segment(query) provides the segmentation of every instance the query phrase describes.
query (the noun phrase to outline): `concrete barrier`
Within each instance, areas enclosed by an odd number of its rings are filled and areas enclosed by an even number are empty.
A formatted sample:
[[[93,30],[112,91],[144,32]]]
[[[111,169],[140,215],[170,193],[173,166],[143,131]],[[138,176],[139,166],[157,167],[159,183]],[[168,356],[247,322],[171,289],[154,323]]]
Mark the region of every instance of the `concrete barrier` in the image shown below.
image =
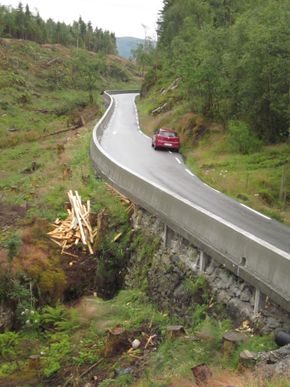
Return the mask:
[[[232,272],[267,295],[284,309],[290,312],[290,288],[289,284],[290,274],[290,254],[275,247],[202,208],[159,186],[116,162],[113,158],[104,151],[100,144],[100,139],[114,111],[114,100],[106,91],[105,96],[110,102],[108,109],[94,129],[90,150],[91,158],[95,167],[121,191],[141,206],[157,215],[171,228],[219,262]]]

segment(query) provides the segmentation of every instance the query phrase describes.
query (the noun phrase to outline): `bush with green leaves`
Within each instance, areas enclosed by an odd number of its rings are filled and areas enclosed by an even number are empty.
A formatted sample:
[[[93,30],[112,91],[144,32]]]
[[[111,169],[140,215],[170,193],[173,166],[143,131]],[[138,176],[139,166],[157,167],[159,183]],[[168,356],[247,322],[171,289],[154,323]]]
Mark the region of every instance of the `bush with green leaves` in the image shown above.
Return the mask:
[[[10,263],[17,254],[18,253],[21,246],[21,240],[20,236],[16,233],[11,236],[7,243],[8,251],[8,255],[9,261]]]
[[[27,309],[32,309],[35,300],[30,290],[30,281],[26,274],[22,272],[20,272],[15,275],[10,271],[6,271],[0,275],[0,299],[4,301],[9,307],[11,311],[15,314],[16,320],[20,325],[24,324],[26,320],[24,318],[22,312]]]
[[[259,151],[262,147],[262,143],[255,134],[254,134],[246,123],[242,121],[230,121],[228,126],[229,144],[231,149],[236,152],[243,154],[248,154]]]

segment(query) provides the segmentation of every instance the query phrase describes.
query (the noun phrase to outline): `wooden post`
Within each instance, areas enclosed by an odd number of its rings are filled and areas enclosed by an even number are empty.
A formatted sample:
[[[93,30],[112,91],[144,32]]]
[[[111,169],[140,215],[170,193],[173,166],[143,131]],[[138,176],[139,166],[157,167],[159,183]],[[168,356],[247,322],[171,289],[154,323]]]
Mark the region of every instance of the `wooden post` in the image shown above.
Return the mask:
[[[282,201],[284,188],[284,164],[282,167],[282,171],[280,185],[279,200]]]

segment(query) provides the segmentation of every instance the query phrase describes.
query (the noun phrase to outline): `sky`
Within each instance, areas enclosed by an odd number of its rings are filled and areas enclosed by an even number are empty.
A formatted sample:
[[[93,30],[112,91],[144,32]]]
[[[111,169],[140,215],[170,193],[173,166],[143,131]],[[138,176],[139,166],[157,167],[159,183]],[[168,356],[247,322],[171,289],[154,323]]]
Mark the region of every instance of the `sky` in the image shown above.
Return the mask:
[[[64,22],[70,24],[81,16],[85,22],[91,21],[93,26],[114,32],[116,37],[129,36],[142,38],[149,36],[156,40],[156,33],[158,14],[163,6],[163,0],[22,0],[23,5],[28,4],[31,11],[35,13],[37,9],[41,17],[46,20],[50,18],[56,21]],[[20,0],[0,0],[0,5],[10,5],[15,8],[19,5]]]

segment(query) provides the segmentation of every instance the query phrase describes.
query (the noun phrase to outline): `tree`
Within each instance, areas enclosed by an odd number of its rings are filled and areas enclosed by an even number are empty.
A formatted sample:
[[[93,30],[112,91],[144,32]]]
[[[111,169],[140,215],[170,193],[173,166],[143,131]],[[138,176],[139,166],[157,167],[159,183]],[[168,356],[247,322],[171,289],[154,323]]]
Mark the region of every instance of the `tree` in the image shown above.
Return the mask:
[[[267,142],[286,140],[290,123],[290,106],[289,101],[290,79],[290,38],[289,29],[290,15],[289,0],[255,0],[183,0],[165,0],[159,23],[157,48],[155,53],[158,63],[153,60],[152,69],[148,71],[152,75],[153,68],[157,66],[161,69],[156,73],[155,82],[168,83],[168,78],[178,77],[182,79],[179,90],[180,95],[189,102],[193,110],[224,123],[233,118],[246,122],[260,138]],[[139,47],[135,53],[136,59],[145,66],[144,52]]]
[[[40,16],[38,12],[35,16],[31,12],[27,4],[24,11],[22,3],[19,3],[18,7],[14,9],[10,7],[0,6],[0,36],[3,37],[32,40],[41,43],[59,43],[70,47],[73,46],[85,48],[94,51],[99,51],[110,54],[116,54],[116,42],[115,35],[107,31],[103,31],[97,28],[94,30],[90,21],[87,25],[81,17],[71,25],[59,22],[54,22],[51,18],[45,22]]]

